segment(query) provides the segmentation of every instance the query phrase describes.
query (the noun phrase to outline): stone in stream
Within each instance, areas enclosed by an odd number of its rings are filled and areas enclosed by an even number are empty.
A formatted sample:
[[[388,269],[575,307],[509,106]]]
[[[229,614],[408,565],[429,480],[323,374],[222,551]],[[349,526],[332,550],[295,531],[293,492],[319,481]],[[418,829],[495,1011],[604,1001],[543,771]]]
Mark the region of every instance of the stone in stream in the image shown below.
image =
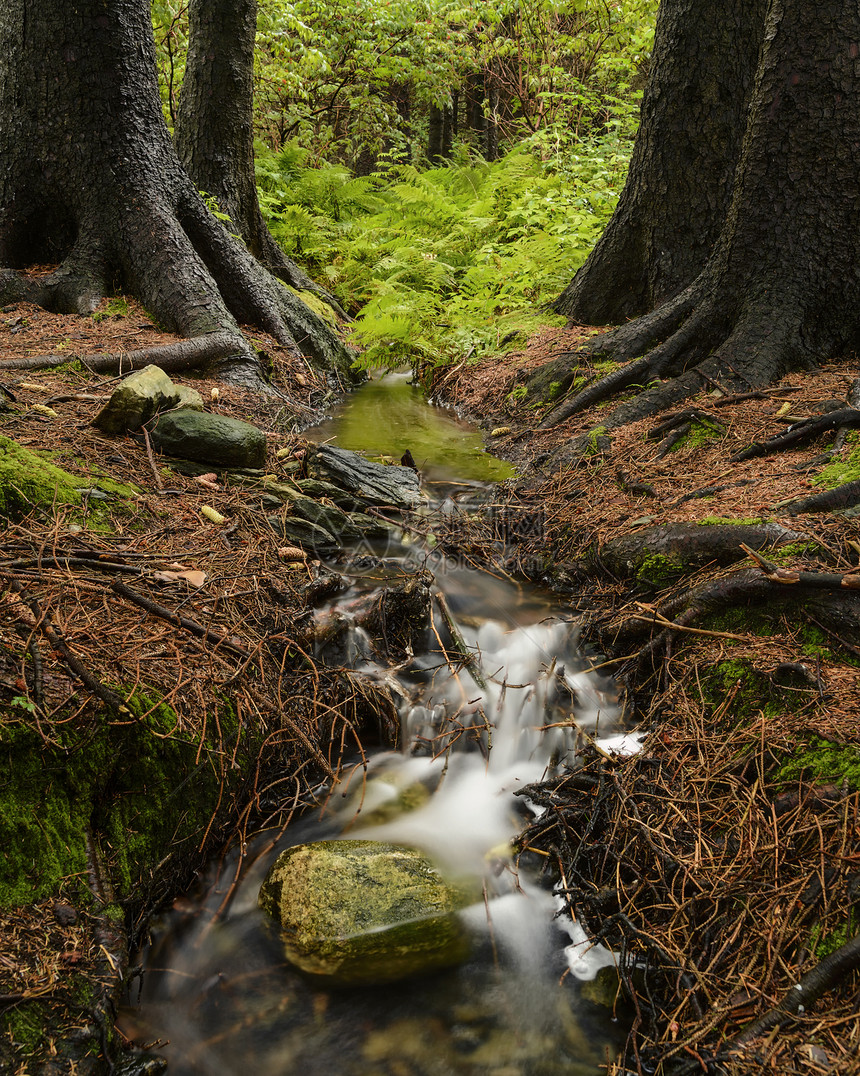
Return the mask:
[[[358,453],[328,445],[322,445],[308,455],[307,470],[310,477],[329,482],[373,505],[410,509],[417,507],[421,501],[420,480],[416,472],[409,468],[397,465],[384,465],[367,460]]]
[[[384,983],[459,964],[469,955],[469,942],[456,912],[470,902],[461,891],[448,884],[425,854],[410,848],[367,840],[320,841],[285,850],[270,870],[258,894],[261,908],[279,922],[287,959],[303,971],[334,985]]]
[[[94,425],[104,433],[111,435],[138,430],[159,411],[176,407],[202,410],[203,404],[202,398],[196,390],[189,387],[175,384],[167,374],[157,366],[151,364],[127,376],[117,387],[108,401],[93,421]]]
[[[300,546],[307,552],[316,553],[323,555],[336,551],[340,546],[337,539],[321,526],[313,522],[297,516],[282,517],[277,515],[272,515],[267,517],[269,524],[278,536],[286,542]]]
[[[240,467],[255,468],[262,466],[266,457],[267,444],[265,434],[255,426],[242,421],[215,414],[190,410],[178,410],[159,415],[152,424],[150,430],[153,443],[158,450],[166,454],[226,468]]]

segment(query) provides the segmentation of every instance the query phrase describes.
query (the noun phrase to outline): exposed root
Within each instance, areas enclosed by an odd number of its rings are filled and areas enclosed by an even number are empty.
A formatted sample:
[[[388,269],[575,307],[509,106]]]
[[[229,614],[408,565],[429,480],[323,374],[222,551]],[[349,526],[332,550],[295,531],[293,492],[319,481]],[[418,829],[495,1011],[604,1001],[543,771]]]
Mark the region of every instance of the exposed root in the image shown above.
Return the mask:
[[[737,313],[729,301],[696,300],[706,289],[705,275],[676,299],[657,310],[589,342],[587,352],[629,361],[554,408],[541,422],[541,429],[553,426],[638,384],[644,388],[603,418],[600,425],[609,430],[678,406],[704,389],[717,390],[725,396],[764,389],[790,369],[812,365],[812,357],[802,345],[798,315],[789,319],[781,310]],[[632,358],[644,349],[648,351],[643,357]]]
[[[3,369],[30,370],[55,368],[76,359],[91,372],[125,374],[148,364],[158,364],[167,374],[207,366],[219,360],[248,358],[250,350],[241,334],[220,332],[174,343],[126,352],[79,355],[60,353],[5,359],[3,363]]]

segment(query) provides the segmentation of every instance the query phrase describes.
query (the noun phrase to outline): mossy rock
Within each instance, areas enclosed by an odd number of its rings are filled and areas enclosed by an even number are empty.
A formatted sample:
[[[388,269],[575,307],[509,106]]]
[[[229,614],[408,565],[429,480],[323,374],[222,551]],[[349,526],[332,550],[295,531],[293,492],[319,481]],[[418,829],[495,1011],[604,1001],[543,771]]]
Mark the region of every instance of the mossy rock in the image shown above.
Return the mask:
[[[96,489],[97,495],[104,500],[112,498],[133,498],[138,492],[135,488],[103,477],[96,478],[75,476],[7,437],[0,435],[0,518],[20,518],[36,507],[51,512],[59,506],[84,507],[84,495]],[[97,517],[100,513],[99,506],[93,502],[90,512]]]
[[[266,460],[267,444],[265,434],[250,423],[206,412],[183,409],[156,416],[151,425],[152,440],[157,449],[165,454],[227,468],[260,468]]]
[[[114,724],[106,714],[83,726],[73,722],[59,725],[55,743],[46,745],[20,703],[0,701],[0,840],[6,853],[0,857],[0,905],[14,906],[53,896],[62,889],[85,891],[88,833],[99,844],[118,900],[136,903],[141,899],[141,885],[168,856],[179,856],[187,841],[197,844],[211,819],[220,788],[218,773],[219,744],[175,734],[177,718],[173,710],[137,694],[126,701],[129,712]],[[235,718],[225,706],[219,721],[223,735],[235,735]]]
[[[303,971],[336,986],[390,982],[458,964],[469,955],[469,942],[456,912],[467,903],[464,894],[444,880],[433,863],[417,850],[379,842],[353,840],[316,842],[288,849],[279,857],[260,888],[259,906],[279,923],[287,960]]]
[[[178,406],[183,398],[190,401],[191,406],[202,408],[202,399],[196,390],[183,388],[181,392],[171,379],[161,368],[151,364],[127,376],[115,389],[110,398],[93,421],[93,425],[109,436],[129,431],[138,430],[159,411]]]

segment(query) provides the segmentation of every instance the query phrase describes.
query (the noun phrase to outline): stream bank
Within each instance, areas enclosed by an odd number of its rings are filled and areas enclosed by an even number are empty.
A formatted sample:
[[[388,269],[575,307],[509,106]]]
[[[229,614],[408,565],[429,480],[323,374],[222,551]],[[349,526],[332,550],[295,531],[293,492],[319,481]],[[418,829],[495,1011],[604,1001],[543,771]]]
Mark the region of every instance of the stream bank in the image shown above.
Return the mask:
[[[623,762],[595,755],[582,770],[529,793],[554,812],[551,824],[534,824],[522,840],[558,858],[573,912],[594,936],[628,957],[624,991],[637,1005],[631,1040],[611,1072],[852,1073],[859,1071],[857,1022],[860,768],[860,522],[857,509],[810,508],[809,495],[843,484],[846,491],[827,506],[851,505],[860,454],[856,433],[818,420],[829,413],[856,417],[857,383],[853,362],[833,363],[813,375],[793,374],[771,389],[730,397],[715,386],[682,409],[611,431],[600,427],[600,406],[548,429],[539,420],[557,405],[562,385],[538,382],[534,370],[573,369],[576,388],[607,371],[574,354],[593,331],[575,327],[539,334],[528,349],[482,365],[439,371],[432,390],[499,432],[492,450],[521,463],[525,478],[497,510],[521,521],[501,563],[506,569],[559,588],[582,617],[583,640],[603,651],[626,696],[631,718],[650,731],[641,754]],[[499,555],[497,522],[463,520],[448,539],[480,560]],[[805,425],[813,434],[790,444],[781,434]]]

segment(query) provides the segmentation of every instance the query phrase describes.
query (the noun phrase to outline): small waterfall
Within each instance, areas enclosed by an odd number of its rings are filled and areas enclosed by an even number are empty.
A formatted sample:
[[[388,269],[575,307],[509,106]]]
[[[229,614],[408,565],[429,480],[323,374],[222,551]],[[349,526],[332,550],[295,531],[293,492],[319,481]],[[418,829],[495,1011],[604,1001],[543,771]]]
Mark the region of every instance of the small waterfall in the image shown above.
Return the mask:
[[[448,611],[449,597],[456,605],[463,571],[448,571],[444,558],[435,558],[434,575],[441,594],[429,637],[437,644],[394,669],[381,666],[363,629],[350,622],[353,597],[322,612],[323,619],[346,618],[348,624],[340,636],[341,652],[355,655],[358,669],[397,684],[403,748],[378,754],[346,775],[343,789],[327,803],[333,822],[342,836],[408,845],[421,849],[453,877],[479,879],[487,899],[466,913],[471,929],[489,931],[521,971],[536,969],[563,932],[569,935],[568,966],[576,978],[589,979],[614,960],[602,946],[589,946],[575,923],[560,915],[556,931],[549,928],[562,902],[518,866],[511,844],[522,824],[524,810],[541,811],[514,792],[576,763],[577,752],[591,742],[619,752],[637,749],[636,738],[614,735],[620,722],[620,704],[614,682],[590,671],[579,650],[576,623],[556,617],[525,621],[509,587],[506,620],[472,617],[459,624]],[[469,584],[480,586],[480,573],[471,571]]]

